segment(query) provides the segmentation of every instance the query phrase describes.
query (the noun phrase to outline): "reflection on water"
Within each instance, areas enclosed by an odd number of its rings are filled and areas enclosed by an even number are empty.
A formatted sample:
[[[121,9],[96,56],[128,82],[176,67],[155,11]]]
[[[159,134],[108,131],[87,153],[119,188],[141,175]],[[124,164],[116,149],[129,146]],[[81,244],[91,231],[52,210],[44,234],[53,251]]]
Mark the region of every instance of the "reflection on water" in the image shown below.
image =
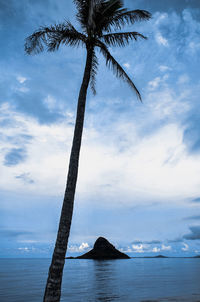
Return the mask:
[[[92,266],[93,264],[93,276],[91,276],[92,281],[93,283],[93,287],[95,295],[94,297],[94,301],[107,301],[105,302],[114,301],[120,301],[121,297],[118,293],[118,289],[115,284],[117,272],[116,274],[116,261],[110,260],[112,261],[106,260],[108,261],[99,261],[95,260],[97,261],[93,261]],[[113,292],[113,287],[115,287],[115,292]]]
[[[62,302],[142,302],[166,302],[170,301],[189,302],[200,302],[200,259],[168,259],[135,259],[103,261],[83,260],[67,260],[65,266],[62,289]],[[46,280],[50,259],[0,259],[0,302],[41,302]]]

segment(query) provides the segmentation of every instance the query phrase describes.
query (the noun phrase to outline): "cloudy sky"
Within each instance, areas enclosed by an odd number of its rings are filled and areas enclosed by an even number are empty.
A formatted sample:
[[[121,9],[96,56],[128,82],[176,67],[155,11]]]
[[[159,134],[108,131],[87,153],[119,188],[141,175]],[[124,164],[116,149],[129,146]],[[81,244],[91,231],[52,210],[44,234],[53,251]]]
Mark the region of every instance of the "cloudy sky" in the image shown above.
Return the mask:
[[[98,236],[104,236],[119,248],[133,256],[158,255],[188,256],[200,254],[200,98],[200,80],[199,76],[200,56],[200,0],[126,0],[124,5],[130,9],[146,9],[152,13],[152,20],[139,23],[126,29],[148,35],[148,40],[133,42],[127,48],[111,48],[110,51],[123,66],[141,92],[143,103],[139,102],[136,97],[126,84],[119,81],[105,65],[104,58],[98,54],[100,64],[97,79],[97,96],[88,91],[85,125],[81,153],[79,174],[68,254],[75,255],[88,250]],[[24,39],[42,25],[47,25],[69,20],[79,28],[75,18],[75,8],[71,0],[20,0],[0,0],[0,33],[1,37],[0,58],[0,140],[0,257],[50,257],[54,245],[65,186],[68,163],[73,131],[77,99],[85,62],[85,50],[62,47],[55,53],[44,53],[34,56],[29,56],[24,53]]]

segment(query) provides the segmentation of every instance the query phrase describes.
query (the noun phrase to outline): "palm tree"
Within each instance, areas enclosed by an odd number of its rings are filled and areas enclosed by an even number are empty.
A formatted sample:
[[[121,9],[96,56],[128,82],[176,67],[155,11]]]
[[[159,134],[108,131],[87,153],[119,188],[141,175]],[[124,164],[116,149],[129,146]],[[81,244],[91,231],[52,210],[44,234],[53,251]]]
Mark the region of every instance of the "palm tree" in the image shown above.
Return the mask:
[[[56,302],[60,301],[61,291],[61,287],[63,271],[73,211],[75,190],[76,186],[78,171],[79,157],[83,127],[87,91],[89,83],[94,94],[96,93],[95,88],[95,77],[97,72],[98,60],[95,52],[97,48],[105,58],[107,66],[111,68],[117,77],[127,82],[141,101],[141,95],[133,82],[122,67],[111,54],[108,47],[113,46],[118,46],[123,47],[129,44],[130,41],[140,38],[146,39],[146,37],[137,32],[119,32],[124,25],[129,24],[133,24],[137,21],[144,20],[148,20],[151,16],[150,12],[143,10],[133,10],[129,11],[123,7],[123,0],[74,0],[77,10],[76,16],[83,32],[77,31],[69,21],[47,27],[41,27],[26,39],[25,44],[25,50],[27,54],[36,54],[41,52],[45,49],[51,52],[58,50],[61,45],[77,46],[82,45],[86,50],[87,55],[83,78],[79,93],[76,120],[70,158],[66,189],[62,208],[57,238],[50,267],[43,302]],[[117,29],[117,32],[110,32]]]

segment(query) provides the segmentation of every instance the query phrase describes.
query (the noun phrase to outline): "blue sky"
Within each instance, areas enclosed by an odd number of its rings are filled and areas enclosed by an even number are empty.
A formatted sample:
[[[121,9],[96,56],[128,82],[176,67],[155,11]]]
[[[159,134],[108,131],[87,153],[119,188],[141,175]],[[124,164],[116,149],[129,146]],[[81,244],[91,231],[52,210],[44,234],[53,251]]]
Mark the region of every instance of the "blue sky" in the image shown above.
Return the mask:
[[[119,81],[105,65],[104,58],[98,54],[100,64],[97,79],[97,96],[88,91],[85,125],[81,153],[79,174],[68,254],[75,255],[88,250],[98,236],[104,236],[119,248],[133,256],[155,255],[159,254],[181,256],[200,255],[200,121],[199,97],[200,91],[199,69],[200,63],[200,5],[198,0],[172,1],[142,0],[134,1],[126,0],[124,5],[130,9],[147,9],[154,15],[150,21],[138,23],[126,29],[141,32],[148,37],[148,41],[140,40],[125,48],[111,48],[110,51],[126,70],[142,94],[142,105],[126,84]],[[75,8],[72,1],[64,1],[0,0],[0,30],[1,40],[0,57],[0,110],[0,136],[1,140],[0,155],[0,257],[47,257],[51,255],[56,235],[65,184],[74,124],[77,99],[85,62],[85,50],[62,47],[55,53],[42,53],[36,56],[29,56],[24,53],[24,39],[42,25],[48,25],[68,19],[80,29],[75,19]]]

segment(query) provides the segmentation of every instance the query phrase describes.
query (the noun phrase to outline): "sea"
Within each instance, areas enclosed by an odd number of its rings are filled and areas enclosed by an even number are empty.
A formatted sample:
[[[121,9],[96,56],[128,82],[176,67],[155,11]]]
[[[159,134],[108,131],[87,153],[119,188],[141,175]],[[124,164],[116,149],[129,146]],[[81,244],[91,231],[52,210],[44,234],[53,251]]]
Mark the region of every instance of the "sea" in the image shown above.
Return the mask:
[[[200,258],[132,258],[133,259],[99,261],[79,259],[67,259],[65,264],[62,287],[62,296],[61,301],[72,302],[115,302],[159,302],[169,301],[192,302],[200,302]],[[0,302],[42,302],[42,299],[45,286],[50,259],[0,259]]]

